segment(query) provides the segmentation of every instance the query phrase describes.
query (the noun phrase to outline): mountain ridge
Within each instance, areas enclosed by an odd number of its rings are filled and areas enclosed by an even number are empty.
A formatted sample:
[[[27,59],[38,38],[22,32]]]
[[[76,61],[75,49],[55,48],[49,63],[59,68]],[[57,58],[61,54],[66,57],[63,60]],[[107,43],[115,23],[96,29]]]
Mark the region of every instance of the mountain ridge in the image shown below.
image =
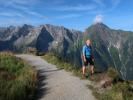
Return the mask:
[[[27,50],[27,48],[31,47],[36,48],[38,52],[45,52],[50,51],[54,52],[57,56],[64,60],[69,61],[75,65],[73,66],[81,66],[81,51],[86,39],[89,38],[93,41],[93,49],[96,65],[95,63],[96,68],[101,70],[102,71],[107,70],[109,66],[110,67],[115,67],[119,72],[123,78],[124,79],[133,79],[133,73],[132,75],[133,70],[132,68],[133,64],[131,60],[133,58],[132,54],[133,50],[133,32],[127,31],[117,30],[111,29],[106,25],[102,23],[98,23],[90,26],[83,32],[66,28],[62,26],[56,26],[48,24],[37,26],[37,27],[30,25],[25,24],[21,27],[16,27],[12,26],[5,28],[0,28],[0,51],[7,50],[9,50],[17,52],[23,52]]]

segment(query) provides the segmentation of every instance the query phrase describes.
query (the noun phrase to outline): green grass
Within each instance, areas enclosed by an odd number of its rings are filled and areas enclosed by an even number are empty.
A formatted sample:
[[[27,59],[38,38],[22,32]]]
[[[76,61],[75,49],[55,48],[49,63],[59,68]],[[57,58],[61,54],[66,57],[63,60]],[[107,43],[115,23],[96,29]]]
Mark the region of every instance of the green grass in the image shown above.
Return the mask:
[[[130,85],[132,84],[130,83],[126,83],[128,82],[120,83],[122,82],[115,84],[111,87],[113,88],[109,90],[100,95],[100,100],[133,100],[133,90]]]
[[[93,91],[93,95],[99,100],[133,100],[133,81],[127,81],[121,80],[121,81],[119,80],[120,78],[117,71],[115,69],[111,68],[110,67],[106,73],[106,75],[107,75],[111,78],[112,82],[112,84],[109,89],[104,88],[106,89],[103,90],[105,91],[100,93],[98,90],[98,88],[95,88],[90,86],[89,85],[89,89],[91,87],[91,88]]]
[[[37,75],[36,71],[31,68],[32,67],[27,64],[27,63],[20,59],[12,55],[14,54],[11,53],[4,52],[0,53],[0,100],[29,100],[33,98],[36,88],[37,80]]]
[[[64,61],[55,56],[53,53],[48,53],[44,55],[43,58],[48,61],[48,62],[53,64],[57,66],[58,69],[65,69],[67,71],[71,71],[75,76],[79,76],[81,79],[82,75],[81,68],[79,67],[73,67],[73,65],[71,63],[67,62]]]

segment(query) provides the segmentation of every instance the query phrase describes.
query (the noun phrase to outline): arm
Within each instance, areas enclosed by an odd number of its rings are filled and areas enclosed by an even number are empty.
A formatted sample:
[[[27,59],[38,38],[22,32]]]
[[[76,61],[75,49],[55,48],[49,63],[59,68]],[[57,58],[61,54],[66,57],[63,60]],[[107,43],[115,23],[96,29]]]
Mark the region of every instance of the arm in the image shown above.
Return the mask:
[[[83,61],[86,62],[85,53],[85,48],[84,46],[82,51]]]

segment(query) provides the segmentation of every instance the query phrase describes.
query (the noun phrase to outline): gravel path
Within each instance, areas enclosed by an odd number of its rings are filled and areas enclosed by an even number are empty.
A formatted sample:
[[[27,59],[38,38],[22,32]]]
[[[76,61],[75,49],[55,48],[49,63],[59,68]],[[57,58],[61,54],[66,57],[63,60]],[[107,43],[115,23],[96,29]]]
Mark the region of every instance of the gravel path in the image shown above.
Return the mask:
[[[40,81],[37,94],[35,100],[95,100],[94,96],[92,95],[91,90],[89,90],[86,86],[89,81],[81,80],[77,77],[73,76],[70,72],[65,72],[67,71],[57,69],[56,66],[48,63],[40,57],[31,55],[26,55],[22,54],[24,55],[16,55],[16,56],[21,58],[25,60],[30,64],[38,71],[39,75],[39,81]]]

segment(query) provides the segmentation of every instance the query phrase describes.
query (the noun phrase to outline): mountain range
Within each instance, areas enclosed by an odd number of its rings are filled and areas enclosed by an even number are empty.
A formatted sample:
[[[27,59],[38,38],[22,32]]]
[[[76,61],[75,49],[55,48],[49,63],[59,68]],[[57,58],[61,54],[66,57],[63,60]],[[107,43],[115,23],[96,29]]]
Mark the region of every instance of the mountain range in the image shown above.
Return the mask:
[[[92,25],[85,30],[85,32],[78,31],[76,30],[68,29],[62,26],[56,26],[48,24],[44,25],[41,25],[37,27],[25,24],[26,25],[21,26],[17,26],[1,27],[0,30],[0,51],[5,51],[22,52],[26,52],[27,48],[31,47],[36,49],[38,53],[39,52],[53,52],[60,58],[67,61],[71,62],[74,66],[74,67],[79,66],[81,66],[81,51],[86,39],[91,39],[93,44],[92,47],[95,60],[95,66],[98,70],[103,71],[107,70],[109,67],[113,67],[118,70],[122,78],[126,80],[132,80],[133,78],[133,61],[132,63],[133,55],[133,32],[120,30],[115,30],[110,28],[104,24],[102,23],[98,23]]]

